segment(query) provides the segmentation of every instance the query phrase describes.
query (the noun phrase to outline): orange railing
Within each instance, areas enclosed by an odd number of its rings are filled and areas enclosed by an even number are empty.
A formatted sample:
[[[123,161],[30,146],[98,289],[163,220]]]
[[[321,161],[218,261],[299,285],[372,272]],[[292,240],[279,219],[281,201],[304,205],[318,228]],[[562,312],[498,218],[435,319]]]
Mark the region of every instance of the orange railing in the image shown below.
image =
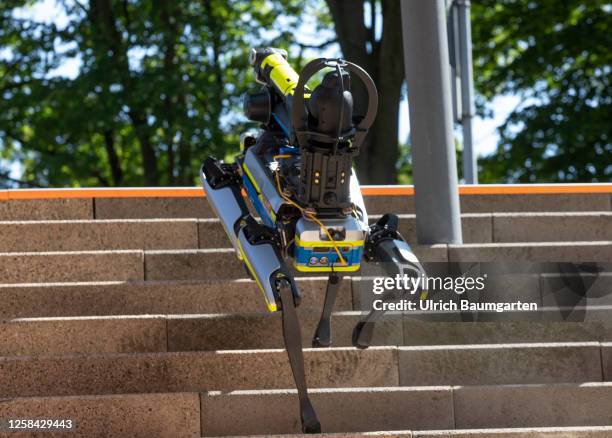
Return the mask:
[[[197,187],[165,187],[161,188],[96,188],[40,189],[16,189],[0,190],[0,201],[15,199],[46,199],[69,198],[132,198],[155,197],[169,198],[186,197],[204,197],[203,189]],[[459,191],[460,195],[500,195],[515,194],[519,195],[542,194],[577,194],[612,193],[612,183],[594,183],[592,184],[535,184],[481,185],[459,185]],[[362,186],[362,193],[366,196],[409,196],[414,195],[414,187],[410,185],[393,185],[389,186]]]

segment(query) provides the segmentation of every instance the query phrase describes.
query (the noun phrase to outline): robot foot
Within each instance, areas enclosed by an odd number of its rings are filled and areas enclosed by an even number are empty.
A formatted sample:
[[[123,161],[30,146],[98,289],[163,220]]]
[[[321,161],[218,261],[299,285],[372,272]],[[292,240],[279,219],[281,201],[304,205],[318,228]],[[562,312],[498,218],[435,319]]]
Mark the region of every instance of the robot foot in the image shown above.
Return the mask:
[[[372,338],[374,329],[374,322],[365,320],[358,322],[353,331],[352,338],[352,343],[354,347],[361,349],[365,349],[369,347],[371,343]]]
[[[312,341],[312,348],[326,348],[331,346],[331,326],[330,322],[324,323],[321,320]]]

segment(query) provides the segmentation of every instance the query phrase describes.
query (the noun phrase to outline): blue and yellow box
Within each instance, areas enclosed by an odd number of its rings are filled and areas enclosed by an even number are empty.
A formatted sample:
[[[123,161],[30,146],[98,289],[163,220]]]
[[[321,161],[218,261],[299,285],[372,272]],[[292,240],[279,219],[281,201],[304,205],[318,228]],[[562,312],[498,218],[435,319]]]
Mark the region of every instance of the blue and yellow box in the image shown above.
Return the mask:
[[[294,255],[294,268],[301,272],[352,272],[359,270],[364,248],[366,233],[366,226],[354,217],[349,217],[342,219],[320,220],[332,236],[341,236],[332,242],[320,225],[312,221],[302,218],[296,223]],[[341,264],[336,248],[341,252],[346,264]]]

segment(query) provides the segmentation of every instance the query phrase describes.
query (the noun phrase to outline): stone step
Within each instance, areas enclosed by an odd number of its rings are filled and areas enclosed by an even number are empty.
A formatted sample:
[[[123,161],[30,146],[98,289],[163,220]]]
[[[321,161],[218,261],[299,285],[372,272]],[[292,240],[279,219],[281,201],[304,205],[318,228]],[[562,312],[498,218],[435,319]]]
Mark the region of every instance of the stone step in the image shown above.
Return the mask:
[[[155,281],[101,282],[0,285],[0,319],[54,317],[169,314],[260,313],[267,311],[261,291],[253,280],[238,279],[233,280]],[[302,303],[300,307],[320,310],[323,304],[327,277],[298,277],[297,284],[302,295]],[[335,310],[353,310],[351,278],[344,278],[336,300]]]
[[[130,249],[198,249],[198,221],[194,219],[129,219],[123,220],[36,221],[0,222],[0,252],[31,252],[121,250]],[[219,224],[219,234],[223,232]]]
[[[465,213],[540,211],[612,211],[611,196],[607,193],[592,193],[590,194],[541,194],[519,195],[460,195],[460,201],[461,211]],[[102,219],[140,218],[191,217],[201,218],[214,216],[207,202],[202,198],[96,198],[95,203],[95,218]],[[370,214],[383,214],[389,212],[398,214],[409,213],[414,213],[414,196],[395,196],[373,195],[364,197],[366,208]]]
[[[543,343],[539,344],[504,344],[402,347],[398,347],[400,378],[400,386],[476,385],[577,382],[592,381],[612,381],[612,344],[584,343]]]
[[[280,313],[232,313],[234,314],[112,316],[33,318],[19,318],[0,321],[0,356],[53,354],[118,353],[172,351],[232,350],[280,348],[284,347]],[[537,314],[508,316],[495,321],[495,315],[480,314],[480,322],[467,322],[465,314],[424,314],[417,317],[413,315],[390,314],[378,321],[371,345],[410,345],[414,346],[501,343],[612,341],[612,307],[590,308],[585,314],[577,314],[579,319],[564,322],[558,309],[552,309]],[[332,318],[332,340],[334,346],[352,346],[352,330],[362,317],[362,313],[355,311],[335,312]],[[320,308],[298,309],[302,328],[303,345],[310,346],[320,315]]]
[[[503,195],[499,194],[481,195],[460,195],[460,206],[461,212],[468,213],[499,212],[554,212],[575,211],[579,212],[594,211],[612,211],[612,195],[608,193],[590,193],[588,194],[513,194]],[[415,211],[405,211],[411,213]]]
[[[270,314],[256,314],[204,315],[162,315],[94,317],[42,318],[12,319],[0,322],[0,356],[10,356],[68,354],[183,351],[201,351],[284,348],[280,313]],[[333,316],[333,346],[352,346],[351,333],[360,318],[359,312],[343,312]],[[401,317],[380,322],[373,340],[373,345],[401,345],[403,341]],[[300,309],[300,320],[302,325],[303,345],[310,346],[320,315],[320,310]]]
[[[567,262],[571,263],[582,262],[596,262],[609,263],[612,259],[612,241],[604,241],[600,242],[557,242],[503,243],[448,245],[448,261],[455,262],[502,262],[506,263],[537,262],[543,263],[550,262]]]
[[[128,430],[131,437],[198,437],[202,431],[208,435],[214,432],[225,413],[216,421],[208,421],[204,412],[202,422],[209,423],[202,427],[200,420],[200,396],[195,393],[177,393],[173,394],[136,394],[97,396],[14,398],[0,403],[0,417],[5,418],[68,418],[74,421],[76,436],[98,436],[101,430],[112,436],[125,436]],[[375,420],[378,424],[389,418],[390,424],[382,426],[381,430],[403,421],[396,417],[404,417],[403,424],[420,423],[433,430],[420,430],[400,432],[379,432],[375,436],[424,438],[439,437],[472,438],[596,438],[609,437],[611,426],[545,427],[533,427],[490,429],[454,429],[438,430],[443,423],[449,423],[449,416],[460,418],[460,414],[449,414],[449,403],[444,388],[432,388],[426,391],[400,391],[384,393],[382,401],[408,400],[412,403],[408,406],[390,406],[386,409],[379,403],[373,403],[373,413],[377,414]],[[327,429],[335,430],[346,423],[331,416],[348,408],[346,401],[337,407],[333,402],[355,394],[361,401],[372,398],[368,392],[356,390],[349,392],[317,392],[315,396],[318,403],[332,408],[332,412],[325,414]],[[272,411],[273,420],[264,422],[257,415],[266,415],[260,410],[252,414],[231,429],[248,429],[248,420],[254,420],[252,429],[261,429],[264,423],[268,429],[274,428],[276,418],[282,419],[282,430],[294,429],[282,415],[287,413],[293,421],[292,403],[285,407],[279,403],[274,403],[284,408],[278,415]],[[586,397],[600,393],[606,396],[606,388],[601,385],[590,385],[582,388],[571,387],[545,387],[545,394],[538,398],[547,400],[559,392]],[[582,423],[597,423],[601,421],[601,408],[592,413],[571,410],[561,401],[556,401],[555,406],[559,406],[571,415],[563,422]],[[515,423],[526,417],[531,422],[542,423],[530,416],[517,404],[530,395],[529,386],[505,390],[514,397],[506,403],[520,413]],[[425,401],[428,406],[441,407],[439,425],[436,429],[435,413],[424,413],[425,419],[419,420],[408,414],[410,406],[417,410],[416,402]],[[370,436],[375,434],[369,433],[350,432],[323,435],[340,438]],[[293,398],[293,393],[285,397],[283,393],[265,392],[265,399],[279,400]],[[365,410],[358,405],[356,411],[349,415],[352,420]],[[240,399],[241,409],[246,402],[244,394],[228,395]],[[203,404],[220,404],[209,395]],[[555,418],[549,407],[546,411],[546,419]],[[437,393],[445,397],[439,401],[431,398]],[[363,421],[358,421],[353,428],[363,426]],[[27,436],[11,432],[9,436]],[[370,418],[372,413],[365,412],[365,418]],[[286,436],[307,437],[303,435],[281,435]],[[231,413],[229,421],[236,416]],[[277,436],[268,433],[264,436]],[[218,434],[228,433],[221,430]]]
[[[535,427],[548,425],[565,426],[597,425],[602,426],[612,424],[612,382],[595,383],[539,385],[519,385],[475,387],[465,386],[454,389],[455,412],[456,428],[512,427],[527,426]]]
[[[122,281],[15,284],[0,284],[0,319],[54,317],[161,314],[202,314],[253,313],[266,312],[261,292],[254,281],[246,279],[216,280]],[[539,306],[557,307],[570,304],[574,296],[576,308],[583,305],[589,309],[612,304],[612,272],[592,274],[508,274],[487,277],[486,296],[488,301],[507,302],[513,301],[534,302]],[[368,303],[372,293],[372,282],[365,277],[344,277],[334,308],[340,311],[359,310]],[[297,277],[297,284],[303,297],[301,307],[320,310],[323,303],[327,276],[315,277]],[[557,287],[564,282],[589,285],[586,293],[572,292],[566,287],[562,290]]]
[[[198,218],[213,217],[213,213],[205,199],[201,197],[155,197],[111,198],[74,198],[67,197],[52,199],[22,199],[0,200],[0,220],[47,220],[70,219],[117,219],[152,218]],[[611,195],[607,193],[578,193],[574,194],[521,194],[507,195],[497,194],[479,195],[467,194],[459,196],[461,211],[465,213],[500,212],[520,212],[524,211],[541,212],[574,211],[608,211],[612,209]],[[375,195],[364,196],[366,206],[370,214],[400,213],[414,213],[414,196]]]
[[[0,284],[0,319],[38,317],[91,316],[156,314],[180,314],[249,313],[266,311],[261,293],[255,282],[247,279],[228,280],[202,280],[71,282],[64,283]],[[576,306],[598,307],[612,304],[612,272],[586,274],[506,274],[487,277],[485,293],[487,301],[506,302],[514,301],[535,302],[539,306],[557,307],[570,304],[573,296]],[[365,276],[344,277],[336,302],[335,310],[359,310],[368,303],[372,295],[372,281]],[[303,297],[301,308],[311,308],[320,310],[323,302],[327,277],[308,277],[297,277],[297,284]],[[573,292],[566,286],[559,288],[563,283],[588,285],[585,293],[577,291]],[[475,299],[470,292],[467,297]]]
[[[484,243],[543,242],[608,241],[612,240],[612,212],[549,212],[543,213],[521,212],[519,213],[465,213],[461,214],[462,224],[462,235],[464,243]],[[404,238],[409,242],[417,242],[416,225],[416,216],[412,214],[400,214],[400,230]],[[371,224],[381,216],[372,214],[369,219]],[[202,223],[200,230],[206,224]]]
[[[92,219],[95,217],[93,204],[94,200],[90,198],[58,198],[54,199],[27,199],[0,201],[0,220],[5,221],[55,220],[69,220]]]
[[[146,316],[97,317],[49,318],[13,319],[0,322],[0,356],[50,355],[76,353],[81,354],[88,353],[145,352],[167,351],[167,322],[165,317],[150,315]]]
[[[152,218],[209,218],[216,217],[207,200],[203,197],[144,197],[142,198],[98,198],[94,199],[95,207],[95,212],[93,217],[96,219],[129,219]]]
[[[460,322],[462,315],[448,315],[429,321],[401,315],[388,315],[378,322],[371,345],[440,345],[502,343],[612,341],[612,325],[611,310],[603,310],[591,310],[584,316],[585,322],[555,322],[552,315],[548,317],[539,316],[532,321],[510,320],[491,322]],[[228,314],[224,315],[180,315],[168,319],[168,341],[171,349],[181,351],[264,348],[283,348],[281,314]],[[332,318],[333,346],[352,346],[351,337],[353,328],[363,315],[359,312],[336,312]],[[314,311],[300,311],[304,346],[310,345],[320,314]]]
[[[431,322],[421,321],[411,318],[403,318],[403,345],[445,345],[503,343],[556,342],[567,342],[612,341],[612,320],[609,312],[590,312],[585,321],[581,322],[538,321],[537,318],[532,321],[511,320],[494,322]]]
[[[113,251],[49,252],[25,253],[0,253],[0,284],[23,283],[46,283],[92,281],[121,281],[144,280],[144,251],[117,250]]]
[[[463,429],[563,426],[604,426],[612,424],[612,381],[575,384],[500,385],[492,386],[439,386],[380,388],[313,389],[309,392],[322,424],[323,432],[360,432],[371,431]],[[217,391],[202,394],[202,435],[207,436],[218,436],[258,434],[264,435],[298,433],[299,423],[295,390],[250,390],[225,393]]]
[[[0,221],[0,252],[86,251],[132,249],[190,249],[229,248],[230,244],[218,219],[127,219],[105,220],[39,221]],[[601,212],[579,213],[568,212],[564,213],[524,213],[462,214],[463,238],[465,243],[593,241],[612,241],[612,212]],[[416,215],[400,215],[400,231],[407,241],[416,243]],[[369,222],[377,220],[380,216],[372,215]]]
[[[198,437],[211,428],[202,427],[200,393],[165,393],[161,394],[126,394],[91,396],[49,397],[31,397],[11,398],[0,403],[0,418],[38,418],[71,419],[74,425],[73,433],[77,436],[100,436],[101,432],[109,436],[151,437],[170,438],[177,437]],[[374,436],[388,438],[578,438],[608,438],[612,432],[612,426],[589,426],[557,427],[530,427],[474,429],[446,429],[382,432],[362,432],[328,433],[319,436],[334,438],[357,438]],[[429,393],[415,392],[411,398],[405,394],[385,396],[394,399],[428,400]],[[291,434],[275,435],[267,434],[256,436],[275,438],[287,437],[306,438],[313,435]],[[572,420],[583,422],[593,422],[598,419],[573,413]],[[11,431],[7,436],[23,437],[31,435]],[[448,413],[444,408],[440,424],[445,423]],[[377,414],[385,412],[377,402]],[[406,415],[405,423],[415,422]],[[325,393],[325,398],[331,399],[334,395]],[[333,411],[345,409],[345,403]],[[261,418],[256,418],[255,425],[262,423]],[[0,429],[8,427],[6,423],[0,425]],[[437,404],[446,408],[444,401]],[[63,436],[62,431],[53,435]],[[336,426],[339,421],[334,421],[332,426]],[[429,416],[429,424],[434,420]],[[324,397],[318,397],[324,403]],[[274,425],[267,422],[269,428]],[[293,399],[289,406],[294,406]],[[399,421],[393,419],[394,424]]]
[[[497,242],[501,243],[526,242],[612,241],[612,212],[549,212],[543,213],[521,212],[519,213],[465,213],[461,214],[463,243],[484,243]],[[412,242],[417,242],[416,225],[416,216],[412,214],[401,214],[400,219],[400,230],[407,241]],[[372,216],[371,223],[380,216]]]
[[[218,219],[141,219],[50,221],[0,221],[0,252],[88,251],[134,249],[138,250],[153,249],[201,249],[229,248],[231,245]],[[467,241],[491,242],[491,218],[487,215],[469,215],[465,217],[464,232]],[[412,243],[416,241],[414,215],[401,218],[401,230]]]
[[[201,280],[246,278],[245,267],[236,259],[233,249],[201,249],[190,250],[137,251],[133,250],[61,252],[31,253],[0,253],[0,284],[27,283],[38,283],[147,280]],[[568,243],[507,243],[413,246],[413,250],[422,262],[500,262],[594,262],[609,263],[612,258],[612,242],[572,242]]]
[[[543,427],[521,428],[483,429],[409,431],[375,432],[337,433],[324,433],[318,436],[332,438],[365,438],[374,436],[378,438],[541,438],[609,438],[612,434],[612,426],[583,426],[581,427]],[[269,438],[307,438],[313,436],[305,434],[284,434],[280,435],[265,435]],[[248,438],[263,438],[263,435],[249,435]],[[234,436],[233,438],[247,438],[247,436]]]
[[[230,314],[111,316],[36,318],[19,318],[0,321],[0,356],[48,354],[85,353],[110,353],[257,349],[280,348],[284,346],[280,313],[234,313]],[[412,345],[416,346],[496,343],[612,341],[612,308],[591,308],[576,320],[562,321],[560,311],[556,309],[532,315],[517,315],[494,320],[495,315],[480,314],[480,322],[468,322],[463,314],[422,315],[418,318],[412,315],[390,314],[377,322],[372,345]],[[352,330],[362,317],[362,313],[355,311],[335,312],[332,318],[332,340],[334,346],[352,346]],[[303,345],[310,346],[321,312],[320,308],[298,309],[302,328]]]
[[[197,393],[168,393],[164,394],[125,394],[98,396],[87,395],[70,397],[25,397],[0,399],[0,419],[5,423],[0,425],[0,435],[9,437],[60,436],[94,437],[101,436],[125,436],[141,438],[160,437],[197,437],[201,436],[200,397]],[[47,429],[36,434],[16,432],[3,433],[8,428],[7,419],[38,419],[46,419],[71,420],[74,426],[74,430],[68,431],[59,429],[51,434]]]
[[[132,354],[45,356],[33,356],[17,358],[0,358],[0,382],[0,397],[66,395],[96,395],[116,393],[199,392],[211,390],[231,391],[239,389],[278,388],[294,388],[293,379],[285,350],[258,350]],[[305,350],[305,365],[309,383],[311,387],[397,386],[399,382],[397,352],[394,348],[374,347],[367,350],[359,350],[354,348]]]
[[[71,221],[0,221],[0,252],[88,251],[134,249],[138,250],[151,249],[204,249],[229,248],[231,245],[218,219],[138,219]],[[483,242],[491,242],[491,218],[486,215],[472,215],[465,218],[464,230],[466,241]],[[414,215],[401,219],[401,230],[411,242],[416,242]]]
[[[197,250],[145,251],[130,250],[28,253],[0,253],[0,284],[111,281],[165,280],[198,280],[247,278],[247,273],[242,263],[238,261],[232,249]],[[442,245],[416,247],[415,252],[427,259],[443,262],[446,258],[446,247]]]
[[[547,344],[515,344],[412,347],[374,347],[364,350],[351,348],[309,349],[304,350],[307,379],[311,388],[389,387],[405,386],[535,384],[612,381],[612,344],[588,343],[553,343]],[[293,381],[285,350],[280,349],[201,352],[186,352],[5,357],[0,359],[0,397],[76,395],[97,395],[117,393],[233,391],[246,390],[293,388]]]
[[[571,241],[612,241],[612,212],[588,212],[538,213],[527,212],[523,213],[492,213],[492,242],[548,242]],[[467,243],[471,242],[463,240]]]

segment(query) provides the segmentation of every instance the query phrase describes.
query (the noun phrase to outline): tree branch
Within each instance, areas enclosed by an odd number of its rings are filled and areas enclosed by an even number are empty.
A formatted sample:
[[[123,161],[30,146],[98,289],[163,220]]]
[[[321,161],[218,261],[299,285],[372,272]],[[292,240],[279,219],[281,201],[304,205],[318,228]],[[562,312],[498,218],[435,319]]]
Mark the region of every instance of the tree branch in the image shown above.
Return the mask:
[[[42,186],[34,182],[25,181],[18,179],[17,179],[10,177],[8,173],[4,172],[0,172],[0,180],[3,180],[19,184],[20,186],[24,186],[34,188],[43,188]]]
[[[93,171],[92,169],[92,175],[98,179],[103,186],[110,187],[110,183],[107,178],[106,178],[102,175],[98,169],[94,169]]]
[[[335,43],[339,43],[337,38],[334,38],[327,41],[323,42],[319,44],[306,44],[298,42],[294,42],[301,50],[308,49],[314,49],[319,50],[324,48]]]
[[[89,10],[81,3],[77,0],[73,0],[74,4],[80,9],[87,15],[89,14]]]

